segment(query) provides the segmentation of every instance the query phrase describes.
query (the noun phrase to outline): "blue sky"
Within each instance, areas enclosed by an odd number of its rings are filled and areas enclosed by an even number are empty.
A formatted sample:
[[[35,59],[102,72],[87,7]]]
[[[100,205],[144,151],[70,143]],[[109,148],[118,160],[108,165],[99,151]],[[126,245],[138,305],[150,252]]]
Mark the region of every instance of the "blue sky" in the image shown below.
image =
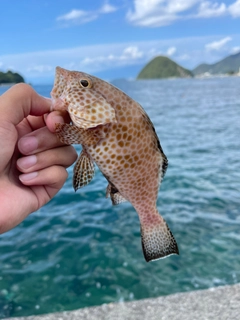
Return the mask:
[[[50,85],[53,81],[55,67],[58,65],[67,69],[83,71],[109,80],[117,78],[134,78],[145,64],[157,55],[164,55],[168,56],[184,67],[191,69],[203,62],[212,63],[218,61],[226,56],[240,51],[240,0],[207,1],[203,0],[80,0],[41,0],[8,0],[0,0],[0,70],[5,71],[9,69],[22,74],[28,82],[35,84],[45,83]]]

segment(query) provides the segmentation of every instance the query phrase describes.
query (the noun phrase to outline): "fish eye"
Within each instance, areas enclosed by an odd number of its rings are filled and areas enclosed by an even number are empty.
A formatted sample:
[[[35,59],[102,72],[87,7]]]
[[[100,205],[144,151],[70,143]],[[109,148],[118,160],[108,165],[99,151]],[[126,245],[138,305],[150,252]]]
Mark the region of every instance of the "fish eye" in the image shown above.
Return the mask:
[[[84,79],[80,80],[80,83],[81,87],[87,88],[91,88],[92,87],[92,83],[88,80],[87,79]]]

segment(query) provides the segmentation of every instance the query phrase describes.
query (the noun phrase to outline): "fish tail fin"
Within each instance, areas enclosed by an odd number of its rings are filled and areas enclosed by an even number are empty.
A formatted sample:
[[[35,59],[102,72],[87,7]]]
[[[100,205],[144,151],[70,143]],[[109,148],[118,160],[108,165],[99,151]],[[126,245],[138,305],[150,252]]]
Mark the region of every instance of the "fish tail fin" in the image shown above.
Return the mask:
[[[172,234],[172,233],[164,219],[158,214],[158,217],[154,216],[154,221],[141,221],[141,231],[142,247],[144,256],[146,261],[148,262],[152,260],[156,260],[167,256],[173,254],[179,254],[178,246],[176,241]]]

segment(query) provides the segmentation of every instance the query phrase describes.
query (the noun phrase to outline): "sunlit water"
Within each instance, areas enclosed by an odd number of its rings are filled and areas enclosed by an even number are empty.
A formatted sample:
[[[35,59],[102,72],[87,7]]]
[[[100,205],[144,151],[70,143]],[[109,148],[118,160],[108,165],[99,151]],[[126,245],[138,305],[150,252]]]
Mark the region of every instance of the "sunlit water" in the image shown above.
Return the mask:
[[[105,190],[107,183],[98,170],[91,184],[76,193],[72,189],[72,168],[69,169],[69,178],[64,187],[50,203],[37,212],[28,217],[21,225],[0,237],[0,317],[27,315],[67,310],[106,303],[146,298],[240,282],[240,90],[240,77],[212,79],[142,81],[135,82],[117,81],[113,83],[119,87],[143,105],[153,122],[165,153],[169,160],[169,166],[159,194],[157,206],[168,223],[179,245],[180,255],[146,264],[142,254],[138,217],[131,205],[126,203],[113,207],[110,200],[105,198]],[[51,86],[35,86],[39,93],[49,96]],[[0,93],[7,89],[0,86]]]

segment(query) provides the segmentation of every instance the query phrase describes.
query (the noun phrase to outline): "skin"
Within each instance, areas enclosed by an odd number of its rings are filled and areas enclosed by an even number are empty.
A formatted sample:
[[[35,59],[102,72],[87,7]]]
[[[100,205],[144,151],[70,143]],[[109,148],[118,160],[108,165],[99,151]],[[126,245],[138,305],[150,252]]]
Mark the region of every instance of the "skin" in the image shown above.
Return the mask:
[[[54,86],[51,94],[53,101],[53,110],[63,110],[68,111],[72,120],[72,124],[56,124],[56,133],[61,141],[70,144],[77,143],[82,145],[83,149],[74,168],[74,190],[80,188],[89,183],[93,177],[93,162],[95,162],[108,181],[107,196],[110,196],[113,204],[117,204],[126,200],[130,202],[136,210],[140,220],[143,252],[146,261],[156,260],[171,254],[178,254],[177,244],[171,232],[163,218],[159,213],[156,204],[159,186],[167,167],[167,158],[164,154],[152,123],[145,111],[139,104],[114,86],[100,79],[82,72],[70,71],[57,67]]]
[[[66,168],[70,166],[76,160],[77,156],[76,152],[73,147],[60,142],[54,133],[55,123],[59,123],[70,122],[67,114],[60,113],[56,111],[49,114],[51,107],[51,100],[38,95],[29,85],[23,84],[17,84],[9,89],[7,92],[0,96],[0,148],[1,152],[0,163],[0,233],[6,232],[17,225],[22,221],[31,213],[37,210],[50,201],[63,185],[67,177],[67,173]]]

